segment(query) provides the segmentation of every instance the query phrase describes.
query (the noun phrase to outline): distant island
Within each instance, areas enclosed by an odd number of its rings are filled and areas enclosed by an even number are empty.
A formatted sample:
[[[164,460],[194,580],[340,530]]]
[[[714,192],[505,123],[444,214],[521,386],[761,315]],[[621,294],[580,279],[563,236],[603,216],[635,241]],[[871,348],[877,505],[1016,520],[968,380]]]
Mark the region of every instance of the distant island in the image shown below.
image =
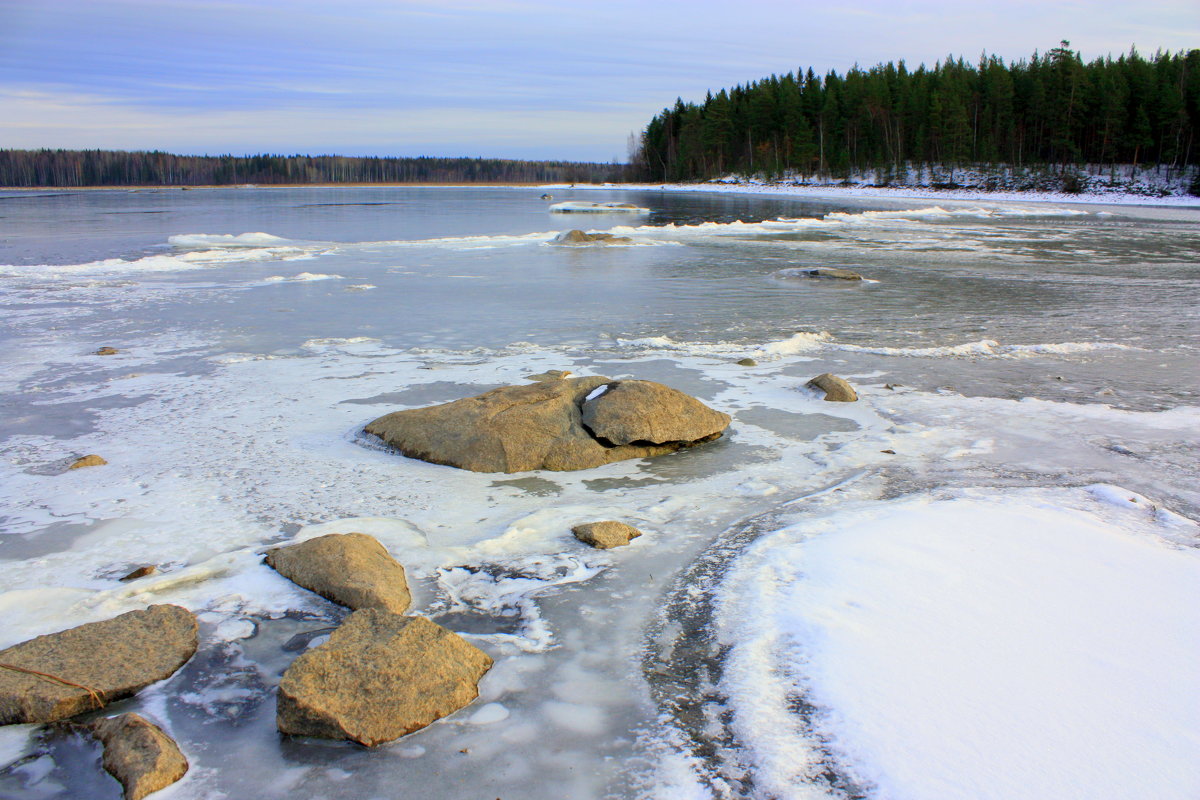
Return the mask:
[[[589,183],[621,180],[625,175],[625,165],[584,162],[538,161],[479,158],[404,157],[400,158],[317,155],[190,156],[153,151],[73,150],[0,150],[0,186],[13,188],[60,187],[341,184],[436,183]]]
[[[812,68],[720,90],[697,105],[680,100],[653,118],[633,148],[631,171],[649,182],[690,182],[739,176],[825,185],[838,182],[956,189],[966,184],[985,190],[1089,191],[1095,183],[1117,184],[1123,181],[1154,191],[1200,191],[1200,144],[1194,141],[1200,125],[1200,49],[1144,57],[1134,50],[1115,59],[1109,56],[1085,64],[1065,40],[1046,54],[1010,64],[986,54],[974,65],[952,55],[931,68],[908,69],[903,61],[817,77]],[[1148,169],[1155,171],[1157,181],[1137,182]]]

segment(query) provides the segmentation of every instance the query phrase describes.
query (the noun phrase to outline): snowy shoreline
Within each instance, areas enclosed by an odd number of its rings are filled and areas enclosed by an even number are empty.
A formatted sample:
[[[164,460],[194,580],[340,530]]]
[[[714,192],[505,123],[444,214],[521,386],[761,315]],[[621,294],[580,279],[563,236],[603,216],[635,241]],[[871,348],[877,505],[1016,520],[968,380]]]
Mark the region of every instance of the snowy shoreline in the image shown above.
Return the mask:
[[[1200,209],[1200,197],[1188,196],[1151,197],[1129,193],[1115,192],[1070,194],[1058,192],[1020,191],[989,191],[966,189],[931,189],[919,187],[897,187],[806,185],[782,182],[747,181],[698,183],[573,185],[572,189],[607,189],[789,196],[828,199],[920,199],[956,202],[1009,202],[1066,204],[1159,206]],[[548,185],[540,188],[567,189],[565,184]]]

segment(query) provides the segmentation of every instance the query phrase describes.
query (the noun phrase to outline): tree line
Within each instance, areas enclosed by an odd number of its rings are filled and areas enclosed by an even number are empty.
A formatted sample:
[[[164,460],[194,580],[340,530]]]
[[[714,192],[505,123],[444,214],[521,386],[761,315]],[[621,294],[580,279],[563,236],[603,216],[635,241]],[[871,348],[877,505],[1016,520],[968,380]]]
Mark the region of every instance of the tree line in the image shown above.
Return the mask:
[[[354,157],[327,155],[184,156],[161,152],[133,152],[102,150],[0,150],[0,186],[19,187],[49,186],[62,187],[155,185],[166,186],[203,185],[359,183],[549,183],[604,182],[621,180],[624,166],[617,164],[553,161],[530,161],[501,159],[420,157],[410,158]]]
[[[1198,164],[1200,145],[1193,140],[1200,125],[1200,49],[1144,57],[1135,50],[1114,59],[1110,55],[1087,63],[1064,41],[1048,53],[1006,64],[1000,57],[984,54],[976,65],[951,56],[929,68],[908,69],[903,61],[817,76],[811,68],[708,93],[702,104],[677,102],[652,119],[632,151],[633,168],[646,180],[664,181],[703,179],[734,173],[778,176],[785,173],[835,175],[868,169],[899,175],[911,164],[958,166],[969,164],[1043,165],[1096,164],[1161,164],[1179,167]]]

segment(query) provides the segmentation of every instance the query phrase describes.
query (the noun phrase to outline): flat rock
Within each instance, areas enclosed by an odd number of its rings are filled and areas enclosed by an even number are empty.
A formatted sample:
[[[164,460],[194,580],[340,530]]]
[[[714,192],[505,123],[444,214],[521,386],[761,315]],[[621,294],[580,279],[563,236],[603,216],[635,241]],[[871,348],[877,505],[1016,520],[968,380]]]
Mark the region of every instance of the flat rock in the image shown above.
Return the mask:
[[[581,230],[575,229],[558,234],[551,240],[551,244],[572,246],[583,245],[629,243],[633,240],[628,237],[621,237],[606,233],[587,233]]]
[[[77,459],[67,469],[71,470],[95,466],[106,465],[108,462],[102,457],[96,454],[90,454]]]
[[[157,726],[134,712],[92,722],[91,731],[104,745],[103,766],[123,785],[125,800],[138,800],[180,780],[190,767],[175,741]]]
[[[705,441],[720,435],[732,420],[728,415],[714,410],[687,394],[651,381],[627,380],[609,383],[603,393],[585,401],[582,408],[582,422],[596,437],[616,445],[643,443],[659,445],[674,442],[692,442]]]
[[[779,271],[776,276],[782,278],[803,278],[832,279],[850,281],[860,281],[864,280],[863,276],[853,271],[841,268],[825,267],[806,268],[789,268]]]
[[[362,533],[324,535],[293,545],[267,550],[266,563],[293,582],[330,600],[353,609],[380,609],[400,614],[408,609],[411,599],[403,566],[393,559],[383,545],[373,537]]]
[[[561,370],[547,370],[549,371],[525,376],[525,380],[536,382],[555,380],[560,380],[569,376],[572,372]]]
[[[572,528],[572,532],[578,540],[599,549],[608,549],[629,544],[632,539],[641,536],[642,532],[636,528],[625,523],[610,520],[582,524]]]
[[[35,638],[0,651],[0,691],[0,724],[52,722],[100,707],[115,700],[131,696],[149,684],[169,677],[195,653],[198,640],[198,623],[191,611],[175,605],[154,605],[144,610],[129,612],[110,619]],[[44,673],[38,676],[20,669]]]
[[[291,735],[350,740],[371,747],[405,736],[471,703],[478,695],[477,683],[492,665],[492,658],[456,634],[423,617],[409,617],[370,609],[353,612],[325,643],[300,655],[284,673],[278,690],[277,725],[281,732]]]
[[[583,423],[583,407],[596,402],[586,400],[596,389],[607,386],[606,395],[622,383],[598,376],[544,381],[526,385],[502,387],[474,397],[430,407],[394,412],[374,420],[364,428],[409,457],[480,472],[518,472],[541,469],[562,471],[592,468],[622,460],[660,455],[718,437],[730,419],[693,400],[692,411],[704,410],[708,424],[689,425],[685,419],[672,422],[674,432],[696,429],[705,433],[688,441],[679,436],[660,443],[638,441],[632,445],[600,440]],[[658,420],[666,412],[651,405],[636,409],[625,404],[625,417],[641,414]],[[677,414],[685,404],[675,401],[670,406]],[[652,400],[654,393],[644,392],[638,395]],[[613,410],[623,405],[620,401],[609,406]]]
[[[830,373],[824,373],[813,378],[805,385],[809,388],[824,392],[826,401],[850,402],[857,401],[858,397],[853,387],[845,380]]]

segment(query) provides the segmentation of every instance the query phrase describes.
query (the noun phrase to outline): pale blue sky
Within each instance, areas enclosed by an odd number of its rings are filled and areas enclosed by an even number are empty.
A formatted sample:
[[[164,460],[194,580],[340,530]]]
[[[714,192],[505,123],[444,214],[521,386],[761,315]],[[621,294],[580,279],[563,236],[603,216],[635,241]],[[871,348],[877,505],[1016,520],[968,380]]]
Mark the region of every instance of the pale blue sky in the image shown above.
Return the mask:
[[[953,3],[937,0],[855,3],[833,9],[832,2],[621,0],[599,3],[553,3],[540,0],[342,0],[338,2],[303,0],[0,0],[0,148],[78,148],[159,149],[184,153],[292,152],[394,155],[451,155],[600,160],[624,159],[627,137],[678,96],[699,101],[706,91],[811,66],[819,72],[904,58],[910,67],[955,53],[974,61],[984,49],[1010,60],[1054,47],[1064,37],[1088,59],[1136,46],[1143,52],[1200,48],[1200,6],[1193,0]]]

